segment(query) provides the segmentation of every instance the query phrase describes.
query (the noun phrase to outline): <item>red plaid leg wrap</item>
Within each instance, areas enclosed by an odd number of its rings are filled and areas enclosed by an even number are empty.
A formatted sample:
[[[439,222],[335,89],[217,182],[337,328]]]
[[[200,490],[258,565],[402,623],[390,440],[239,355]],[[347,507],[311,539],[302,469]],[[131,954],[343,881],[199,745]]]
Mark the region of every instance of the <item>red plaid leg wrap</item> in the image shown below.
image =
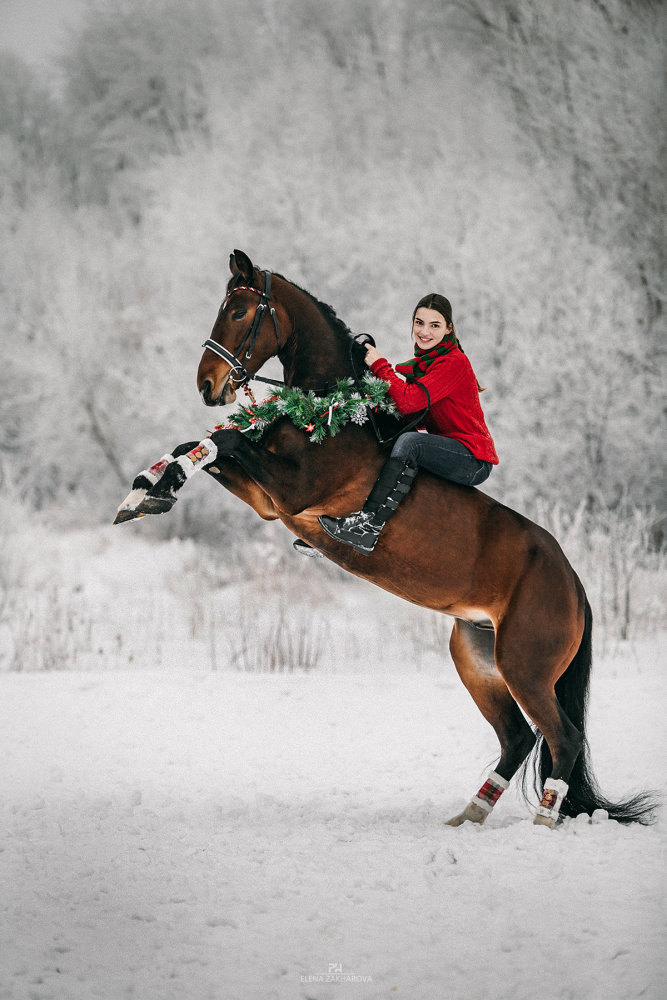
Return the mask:
[[[558,816],[559,810],[563,800],[567,794],[568,788],[568,784],[561,779],[556,779],[550,778],[545,781],[542,798],[539,806],[537,810],[537,814],[546,818],[554,819]]]
[[[161,459],[148,469],[142,473],[151,483],[153,485],[161,478],[169,463],[173,461],[173,456],[170,454],[166,454]]]
[[[472,801],[486,811],[490,812],[493,808],[502,794],[509,786],[509,782],[494,771],[491,771],[482,787]]]

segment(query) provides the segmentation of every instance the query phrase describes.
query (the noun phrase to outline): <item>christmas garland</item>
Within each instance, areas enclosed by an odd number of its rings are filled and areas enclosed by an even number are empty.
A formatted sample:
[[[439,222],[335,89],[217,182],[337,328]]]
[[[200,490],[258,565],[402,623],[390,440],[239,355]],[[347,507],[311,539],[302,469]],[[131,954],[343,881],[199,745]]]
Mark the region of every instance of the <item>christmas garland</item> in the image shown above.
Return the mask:
[[[215,430],[235,429],[247,434],[251,439],[259,440],[267,428],[276,420],[286,417],[297,427],[309,433],[311,442],[319,444],[329,435],[333,437],[349,422],[362,426],[368,419],[368,410],[379,411],[394,415],[398,413],[394,404],[388,397],[389,383],[367,373],[357,384],[351,377],[338,381],[335,390],[326,395],[317,395],[312,391],[286,386],[265,400],[257,403],[251,395],[252,405],[242,407],[232,415],[226,423],[216,425]]]

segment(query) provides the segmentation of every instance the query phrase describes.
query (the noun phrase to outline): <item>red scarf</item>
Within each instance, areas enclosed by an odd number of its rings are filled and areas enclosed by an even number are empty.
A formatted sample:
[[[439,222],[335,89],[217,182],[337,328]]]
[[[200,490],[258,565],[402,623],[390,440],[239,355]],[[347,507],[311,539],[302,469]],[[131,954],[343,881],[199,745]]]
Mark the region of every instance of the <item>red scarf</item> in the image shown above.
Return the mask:
[[[465,354],[454,332],[445,334],[443,339],[434,348],[427,350],[415,346],[415,357],[395,366],[395,371],[404,376],[408,382],[414,382],[424,375],[433,362],[449,353],[452,349],[457,348]],[[480,393],[485,391],[476,378],[477,388]]]
[[[425,373],[433,362],[449,353],[455,347],[461,348],[455,333],[447,333],[439,343],[432,348],[428,350],[415,346],[415,357],[395,366],[395,370],[406,378],[408,382],[415,381]]]

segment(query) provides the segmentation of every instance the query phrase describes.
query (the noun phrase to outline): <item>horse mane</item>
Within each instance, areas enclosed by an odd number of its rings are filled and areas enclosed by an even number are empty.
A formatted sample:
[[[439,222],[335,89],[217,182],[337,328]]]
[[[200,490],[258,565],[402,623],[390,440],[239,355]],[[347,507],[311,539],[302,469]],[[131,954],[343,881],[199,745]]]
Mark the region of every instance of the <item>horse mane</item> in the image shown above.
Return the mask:
[[[276,277],[280,278],[306,296],[316,307],[335,334],[343,341],[348,351],[352,348],[356,353],[363,354],[363,347],[355,340],[355,336],[347,325],[337,314],[334,308],[330,305],[321,301],[308,291],[278,272],[275,272]]]

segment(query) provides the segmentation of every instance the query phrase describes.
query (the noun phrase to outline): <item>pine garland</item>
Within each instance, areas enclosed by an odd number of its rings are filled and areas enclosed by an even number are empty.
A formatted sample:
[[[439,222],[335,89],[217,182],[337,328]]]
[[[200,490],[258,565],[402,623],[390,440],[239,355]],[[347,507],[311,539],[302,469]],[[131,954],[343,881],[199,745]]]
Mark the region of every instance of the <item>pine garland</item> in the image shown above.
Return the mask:
[[[235,429],[247,434],[252,440],[259,440],[268,427],[276,420],[286,416],[297,427],[309,433],[311,442],[319,444],[329,435],[333,437],[349,422],[362,426],[368,419],[368,408],[394,415],[399,412],[388,396],[389,383],[370,374],[366,374],[358,384],[351,377],[338,381],[335,390],[323,396],[297,388],[286,386],[265,400],[258,403],[253,400],[251,405],[242,407],[232,415],[226,423],[216,425],[215,430]]]

